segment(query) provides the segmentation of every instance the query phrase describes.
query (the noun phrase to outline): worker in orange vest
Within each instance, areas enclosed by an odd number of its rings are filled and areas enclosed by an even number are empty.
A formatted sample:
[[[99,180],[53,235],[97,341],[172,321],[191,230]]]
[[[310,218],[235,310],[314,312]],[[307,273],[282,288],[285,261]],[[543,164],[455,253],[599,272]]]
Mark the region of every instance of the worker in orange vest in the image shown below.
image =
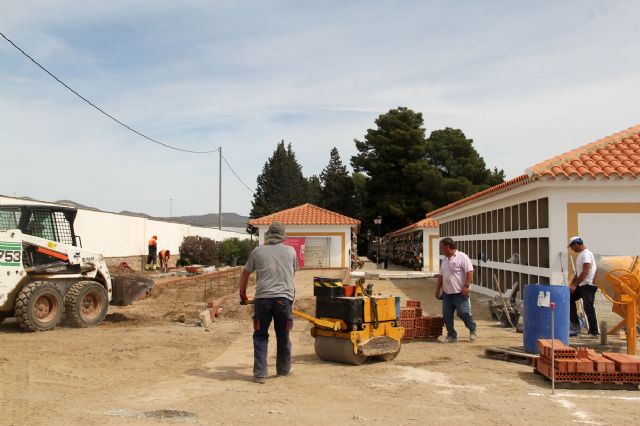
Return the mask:
[[[165,274],[168,270],[168,265],[170,258],[170,250],[161,250],[159,253],[159,259],[160,267]]]
[[[153,237],[149,240],[148,245],[148,255],[147,259],[146,270],[156,270],[157,247],[157,239],[158,239],[157,235],[153,235]]]

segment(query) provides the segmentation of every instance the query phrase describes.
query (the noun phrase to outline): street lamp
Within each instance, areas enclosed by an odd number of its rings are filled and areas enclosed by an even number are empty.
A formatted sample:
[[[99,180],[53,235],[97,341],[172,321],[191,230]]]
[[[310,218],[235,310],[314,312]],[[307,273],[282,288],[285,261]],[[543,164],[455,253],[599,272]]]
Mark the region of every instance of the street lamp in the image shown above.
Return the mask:
[[[374,219],[374,223],[378,226],[378,248],[376,256],[376,260],[377,268],[379,268],[379,261],[381,245],[381,228],[382,218],[383,217],[379,216]]]
[[[370,257],[371,253],[371,239],[373,234],[371,230],[369,229],[366,234],[367,240],[367,256]]]

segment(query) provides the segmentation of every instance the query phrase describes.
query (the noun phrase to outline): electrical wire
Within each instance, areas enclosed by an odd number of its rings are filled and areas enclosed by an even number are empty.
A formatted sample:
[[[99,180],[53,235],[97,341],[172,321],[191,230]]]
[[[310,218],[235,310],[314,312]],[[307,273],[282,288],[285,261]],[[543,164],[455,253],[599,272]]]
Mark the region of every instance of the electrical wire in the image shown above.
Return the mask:
[[[210,154],[218,151],[217,149],[213,150],[201,151],[192,150],[175,147],[159,141],[148,136],[126,124],[96,105],[73,89],[48,70],[1,32],[0,35],[1,36],[14,47],[37,66],[75,95],[95,109],[104,115],[132,132],[154,143],[170,149],[187,153],[200,154]]]
[[[254,195],[255,195],[255,192],[245,183],[231,166],[225,157],[220,153],[222,159],[238,180],[244,187]]]
[[[169,149],[187,153],[200,154],[209,154],[218,152],[221,157],[239,182],[250,192],[255,196],[255,191],[250,188],[240,177],[223,155],[220,149],[201,151],[192,150],[175,147],[159,141],[150,137],[128,125],[107,112],[80,94],[47,69],[5,35],[4,33],[0,32],[0,35],[23,55],[51,77],[82,100],[105,116],[134,133],[149,141],[157,144]]]

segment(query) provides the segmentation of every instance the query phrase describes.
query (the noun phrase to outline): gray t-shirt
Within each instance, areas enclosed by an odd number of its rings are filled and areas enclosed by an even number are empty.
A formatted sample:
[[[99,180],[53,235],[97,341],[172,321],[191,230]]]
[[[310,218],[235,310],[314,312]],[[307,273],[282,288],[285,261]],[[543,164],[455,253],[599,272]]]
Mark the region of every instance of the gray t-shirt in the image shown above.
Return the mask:
[[[278,244],[269,244],[257,247],[250,254],[244,268],[248,273],[256,272],[257,278],[255,299],[264,298],[285,297],[293,302],[295,295],[294,274],[298,269],[296,253],[292,247],[280,243]]]

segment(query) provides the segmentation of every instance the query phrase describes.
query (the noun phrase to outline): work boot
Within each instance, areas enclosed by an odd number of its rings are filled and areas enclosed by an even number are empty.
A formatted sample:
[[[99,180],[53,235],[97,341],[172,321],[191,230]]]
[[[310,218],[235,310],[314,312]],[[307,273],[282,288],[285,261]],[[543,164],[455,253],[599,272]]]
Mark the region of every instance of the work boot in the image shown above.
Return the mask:
[[[443,340],[441,341],[444,343],[456,343],[457,341],[457,337],[454,337],[448,336]]]
[[[288,372],[284,373],[282,373],[278,372],[277,375],[280,376],[288,376],[292,374],[293,372],[293,368],[290,368]]]
[[[264,377],[254,377],[253,380],[256,383],[261,384],[265,384],[266,382],[266,378]]]
[[[475,331],[471,331],[473,332],[470,332],[469,341],[472,342],[476,341],[477,337],[477,333]]]

